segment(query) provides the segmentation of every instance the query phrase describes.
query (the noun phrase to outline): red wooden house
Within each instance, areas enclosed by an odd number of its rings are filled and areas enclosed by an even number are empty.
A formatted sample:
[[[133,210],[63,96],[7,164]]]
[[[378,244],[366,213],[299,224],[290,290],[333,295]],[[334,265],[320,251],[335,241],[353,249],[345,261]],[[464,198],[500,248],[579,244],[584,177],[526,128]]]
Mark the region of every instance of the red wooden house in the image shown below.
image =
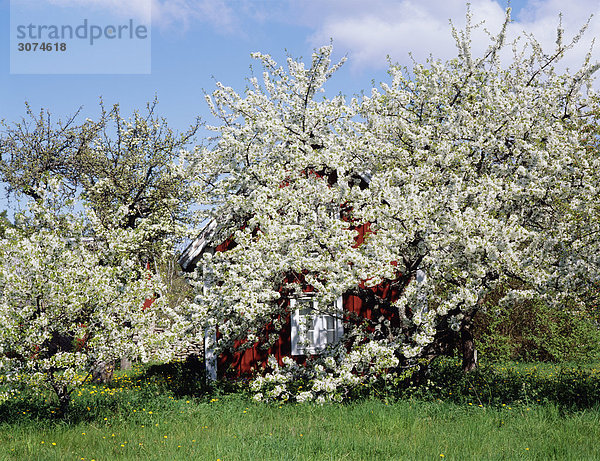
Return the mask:
[[[329,344],[336,343],[350,324],[370,324],[372,329],[383,318],[389,321],[391,327],[399,326],[398,311],[389,305],[396,300],[410,278],[400,275],[396,280],[385,282],[373,287],[366,287],[363,282],[354,290],[344,293],[335,303],[340,315],[321,314],[309,287],[303,288],[307,296],[283,299],[286,316],[278,333],[272,325],[267,325],[265,333],[277,333],[279,337],[272,346],[266,348],[263,341],[259,341],[249,347],[215,357],[211,346],[218,338],[214,331],[205,337],[205,359],[209,378],[226,377],[237,378],[251,374],[255,370],[266,365],[269,356],[274,356],[281,365],[283,357],[291,357],[300,362],[304,361],[307,355],[317,354]],[[205,227],[196,240],[189,244],[180,257],[179,262],[184,271],[192,272],[204,253],[226,251],[234,244],[231,239],[221,242],[214,242],[218,229],[217,221],[212,220]],[[357,232],[355,240],[357,246],[362,244],[366,236],[371,232],[369,222],[353,227]],[[368,187],[369,177],[360,176],[361,187]],[[417,279],[425,276],[421,271],[417,271]]]
[[[260,340],[250,347],[234,352],[228,352],[215,357],[211,346],[217,339],[216,331],[208,333],[205,339],[205,359],[208,376],[212,378],[238,378],[249,375],[255,370],[266,365],[268,357],[273,355],[281,365],[283,357],[292,357],[301,362],[309,355],[318,353],[329,344],[337,342],[349,325],[358,323],[375,325],[381,321],[382,315],[393,327],[399,324],[398,312],[389,305],[398,299],[400,292],[406,282],[401,275],[398,280],[385,282],[373,287],[367,287],[363,284],[350,292],[345,293],[335,302],[340,315],[319,314],[319,309],[308,288],[305,296],[283,300],[286,306],[285,311],[289,313],[278,333],[278,338],[272,346],[265,348]],[[179,259],[179,263],[185,271],[192,271],[204,252],[226,251],[232,243],[228,241],[213,245],[210,238],[216,234],[217,226],[216,221],[211,221],[204,229],[200,236],[188,246]],[[356,239],[357,245],[361,244],[369,230],[369,223],[356,227],[358,233]],[[269,324],[266,328],[269,333],[274,333],[276,328]]]

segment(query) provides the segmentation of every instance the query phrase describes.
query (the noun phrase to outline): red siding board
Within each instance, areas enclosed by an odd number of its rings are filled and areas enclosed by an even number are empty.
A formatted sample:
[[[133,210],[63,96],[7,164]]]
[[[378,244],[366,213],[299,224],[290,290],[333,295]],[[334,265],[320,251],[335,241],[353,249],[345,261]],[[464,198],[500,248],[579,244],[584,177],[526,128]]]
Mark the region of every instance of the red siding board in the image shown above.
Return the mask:
[[[291,356],[291,328],[289,314],[285,321],[278,338],[272,346],[267,349],[264,348],[264,342],[260,340],[247,349],[231,353],[224,353],[219,356],[217,369],[219,378],[225,377],[237,379],[250,376],[256,369],[266,367],[268,358],[271,355],[275,357],[280,365],[283,364],[282,359],[287,356]],[[238,349],[243,346],[245,341],[236,341],[234,344],[234,349]],[[265,330],[272,334],[277,333],[272,325],[268,325]]]

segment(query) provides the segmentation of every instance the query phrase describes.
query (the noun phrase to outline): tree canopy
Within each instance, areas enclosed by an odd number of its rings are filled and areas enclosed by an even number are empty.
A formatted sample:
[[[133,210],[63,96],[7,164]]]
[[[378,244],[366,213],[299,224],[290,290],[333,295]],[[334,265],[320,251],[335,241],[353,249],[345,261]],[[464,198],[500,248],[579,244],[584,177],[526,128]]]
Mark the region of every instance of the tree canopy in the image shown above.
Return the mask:
[[[506,43],[506,28],[510,21],[510,9],[503,27],[482,56],[473,56],[470,47],[470,17],[465,31],[453,30],[459,55],[446,63],[432,59],[409,70],[393,64],[390,68],[391,81],[362,98],[322,97],[323,87],[342,63],[331,64],[331,46],[315,51],[310,67],[289,57],[286,68],[279,67],[269,55],[255,54],[263,68],[263,81],[253,78],[243,95],[220,83],[207,101],[222,124],[211,128],[217,132],[217,142],[189,155],[194,177],[198,178],[196,196],[206,215],[220,223],[214,242],[218,244],[229,238],[236,244],[227,251],[205,256],[201,265],[213,282],[197,299],[196,312],[205,325],[219,325],[221,347],[232,348],[236,339],[256,340],[267,324],[287,313],[281,296],[299,296],[302,284],[291,281],[290,274],[301,274],[325,307],[345,292],[356,292],[363,281],[369,286],[392,280],[402,295],[385,308],[397,310],[402,325],[393,328],[382,320],[345,332],[345,346],[331,347],[303,368],[290,361],[283,367],[272,361],[272,370],[254,386],[260,398],[289,398],[291,390],[286,385],[303,376],[313,384],[299,398],[340,399],[352,386],[384,369],[401,371],[447,351],[462,337],[468,366],[472,366],[471,322],[489,294],[505,286],[500,304],[513,302],[517,298],[539,296],[557,309],[574,308],[591,294],[586,288],[599,282],[599,224],[598,216],[600,159],[597,149],[590,148],[590,121],[599,114],[598,98],[589,85],[599,65],[586,60],[577,72],[557,71],[558,62],[580,37],[566,44],[559,28],[555,50],[548,53],[531,37],[524,43]],[[362,245],[355,245],[356,223],[370,223],[371,231]],[[513,49],[512,61],[505,63],[501,57],[506,49]],[[427,275],[420,284],[416,279],[418,270]]]
[[[139,242],[138,257],[144,260],[152,260],[158,252],[152,246],[173,246],[172,236],[181,237],[188,213],[190,203],[188,179],[179,173],[176,163],[182,149],[188,147],[199,126],[199,121],[181,134],[173,133],[165,119],[156,115],[157,100],[147,105],[145,112],[135,111],[131,118],[123,117],[118,104],[107,110],[101,102],[98,121],[87,120],[78,124],[79,111],[65,121],[54,121],[50,112],[43,109],[37,116],[27,104],[27,116],[15,124],[3,123],[3,132],[0,138],[0,178],[5,181],[9,194],[23,194],[36,200],[42,200],[50,184],[60,179],[62,200],[77,197],[83,199],[92,210],[104,229],[116,228],[129,230],[141,227],[144,235],[144,243]]]

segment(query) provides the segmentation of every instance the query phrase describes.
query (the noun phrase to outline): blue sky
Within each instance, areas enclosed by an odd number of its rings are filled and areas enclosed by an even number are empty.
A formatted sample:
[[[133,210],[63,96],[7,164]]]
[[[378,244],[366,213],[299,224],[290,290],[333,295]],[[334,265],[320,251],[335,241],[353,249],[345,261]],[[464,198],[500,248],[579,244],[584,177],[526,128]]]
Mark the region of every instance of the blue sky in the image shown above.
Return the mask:
[[[386,81],[387,54],[396,62],[410,65],[409,52],[420,62],[430,55],[443,59],[454,56],[454,45],[450,36],[449,19],[459,26],[464,24],[465,0],[262,0],[34,0],[60,8],[91,7],[124,17],[134,17],[151,2],[152,12],[151,73],[124,75],[32,75],[10,74],[10,0],[0,0],[0,27],[2,31],[0,51],[0,118],[14,122],[24,115],[24,102],[28,101],[35,111],[43,106],[58,117],[65,118],[83,105],[82,117],[94,118],[99,114],[98,101],[101,96],[107,106],[120,102],[124,115],[143,107],[157,95],[159,101],[158,112],[166,117],[171,127],[182,130],[198,116],[211,122],[202,91],[212,91],[217,80],[242,92],[252,63],[250,53],[256,51],[267,52],[283,64],[287,52],[293,56],[309,58],[313,49],[333,39],[335,57],[348,56],[348,62],[328,84],[328,93],[351,95],[371,88],[373,82]],[[511,32],[513,36],[524,30],[532,32],[549,48],[553,45],[560,9],[567,35],[575,33],[591,13],[596,13],[586,37],[567,63],[575,68],[587,51],[587,44],[594,37],[600,38],[600,3],[596,0],[573,0],[567,3],[557,0],[521,0],[512,2],[514,22]],[[503,19],[504,1],[471,0],[475,20],[485,19],[489,30],[497,31]],[[482,37],[475,37],[474,48],[483,47]]]

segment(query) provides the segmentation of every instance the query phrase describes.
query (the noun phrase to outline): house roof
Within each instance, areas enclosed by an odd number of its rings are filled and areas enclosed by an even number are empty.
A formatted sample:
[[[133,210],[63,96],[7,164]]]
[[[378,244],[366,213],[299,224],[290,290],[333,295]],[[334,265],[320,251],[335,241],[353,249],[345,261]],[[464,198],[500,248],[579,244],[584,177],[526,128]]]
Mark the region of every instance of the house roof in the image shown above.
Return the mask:
[[[193,271],[197,263],[206,249],[209,247],[211,242],[219,227],[216,219],[212,218],[204,227],[197,238],[190,243],[183,252],[178,260],[178,262],[184,271],[189,272]]]

